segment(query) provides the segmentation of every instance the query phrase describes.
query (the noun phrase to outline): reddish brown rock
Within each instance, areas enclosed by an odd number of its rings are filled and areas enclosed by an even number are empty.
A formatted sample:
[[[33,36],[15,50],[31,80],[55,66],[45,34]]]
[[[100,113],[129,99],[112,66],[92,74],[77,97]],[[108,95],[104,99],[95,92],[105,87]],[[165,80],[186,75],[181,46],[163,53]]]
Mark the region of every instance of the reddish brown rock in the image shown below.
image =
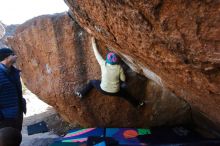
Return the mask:
[[[199,111],[217,125],[220,125],[220,117],[219,113],[220,109],[220,31],[220,1],[212,0],[196,0],[192,1],[182,0],[178,1],[166,0],[150,0],[146,1],[138,0],[98,0],[94,1],[88,0],[65,0],[69,7],[71,15],[76,19],[81,26],[101,40],[113,47],[126,58],[131,63],[131,68],[153,79],[158,83],[167,87],[190,103],[192,107]]]
[[[91,91],[86,98],[80,101],[74,94],[75,91],[83,86],[90,79],[100,79],[100,69],[91,48],[90,37],[75,21],[70,19],[66,13],[62,14],[42,16],[31,20],[19,26],[14,37],[8,39],[10,46],[15,50],[18,57],[18,65],[22,70],[22,77],[28,88],[42,99],[54,107],[67,121],[85,126],[99,126],[122,127],[137,127],[167,124],[182,123],[187,121],[190,119],[189,108],[188,104],[175,96],[171,93],[164,89],[154,82],[149,80],[145,77],[138,75],[125,66],[126,73],[128,78],[128,83],[129,90],[135,98],[145,100],[147,101],[146,106],[138,110],[135,108],[123,98],[109,96],[105,96],[94,90]],[[103,42],[99,42],[100,52],[105,52],[104,48],[105,44]]]

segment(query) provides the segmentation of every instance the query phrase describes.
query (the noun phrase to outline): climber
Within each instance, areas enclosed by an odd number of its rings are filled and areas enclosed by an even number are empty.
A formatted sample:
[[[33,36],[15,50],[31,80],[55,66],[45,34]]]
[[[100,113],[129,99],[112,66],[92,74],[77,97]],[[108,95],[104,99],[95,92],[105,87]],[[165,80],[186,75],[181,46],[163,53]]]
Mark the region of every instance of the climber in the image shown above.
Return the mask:
[[[97,90],[106,95],[114,96],[118,96],[122,97],[126,99],[132,104],[136,107],[140,107],[144,105],[144,102],[140,102],[136,100],[136,99],[132,97],[126,92],[125,88],[121,88],[120,84],[123,83],[121,84],[125,85],[125,75],[123,69],[119,63],[119,57],[113,52],[109,52],[106,57],[106,60],[104,60],[98,51],[96,45],[94,37],[92,37],[92,47],[96,58],[101,68],[102,77],[101,81],[99,80],[90,80],[88,84],[81,90],[74,93],[78,96],[78,97],[82,99],[94,86]]]

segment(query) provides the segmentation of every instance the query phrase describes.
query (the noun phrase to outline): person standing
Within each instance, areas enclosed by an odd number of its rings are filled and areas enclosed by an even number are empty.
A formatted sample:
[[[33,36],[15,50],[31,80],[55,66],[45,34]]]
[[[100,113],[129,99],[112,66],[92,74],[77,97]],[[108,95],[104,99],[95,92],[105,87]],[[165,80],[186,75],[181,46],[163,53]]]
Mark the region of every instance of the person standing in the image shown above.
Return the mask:
[[[23,113],[26,113],[26,102],[24,98],[22,96],[22,87],[20,77],[20,70],[14,67],[14,65],[17,59],[17,57],[14,53],[10,48],[1,48],[0,51],[0,129],[6,127],[11,127],[21,131],[22,127],[23,119]]]

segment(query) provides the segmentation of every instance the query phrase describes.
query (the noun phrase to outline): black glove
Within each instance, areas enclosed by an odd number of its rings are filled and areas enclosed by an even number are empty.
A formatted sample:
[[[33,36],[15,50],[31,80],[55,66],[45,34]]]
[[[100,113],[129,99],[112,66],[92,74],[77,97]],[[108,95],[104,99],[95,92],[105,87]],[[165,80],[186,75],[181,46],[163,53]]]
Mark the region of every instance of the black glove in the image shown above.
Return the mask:
[[[127,86],[126,82],[121,81],[120,83],[120,87],[125,90],[126,88],[127,90]]]

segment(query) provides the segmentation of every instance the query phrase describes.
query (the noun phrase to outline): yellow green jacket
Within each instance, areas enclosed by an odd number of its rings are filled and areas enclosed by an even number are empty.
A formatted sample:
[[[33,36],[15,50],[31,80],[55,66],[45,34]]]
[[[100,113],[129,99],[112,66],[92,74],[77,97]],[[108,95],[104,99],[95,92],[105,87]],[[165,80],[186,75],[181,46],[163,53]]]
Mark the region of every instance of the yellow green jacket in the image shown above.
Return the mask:
[[[123,69],[120,65],[113,65],[106,63],[106,62],[102,57],[98,51],[95,43],[92,43],[92,47],[96,58],[101,68],[101,86],[100,84],[101,89],[107,92],[111,93],[115,93],[119,91],[120,89],[120,80],[123,81],[125,81],[125,75]]]

